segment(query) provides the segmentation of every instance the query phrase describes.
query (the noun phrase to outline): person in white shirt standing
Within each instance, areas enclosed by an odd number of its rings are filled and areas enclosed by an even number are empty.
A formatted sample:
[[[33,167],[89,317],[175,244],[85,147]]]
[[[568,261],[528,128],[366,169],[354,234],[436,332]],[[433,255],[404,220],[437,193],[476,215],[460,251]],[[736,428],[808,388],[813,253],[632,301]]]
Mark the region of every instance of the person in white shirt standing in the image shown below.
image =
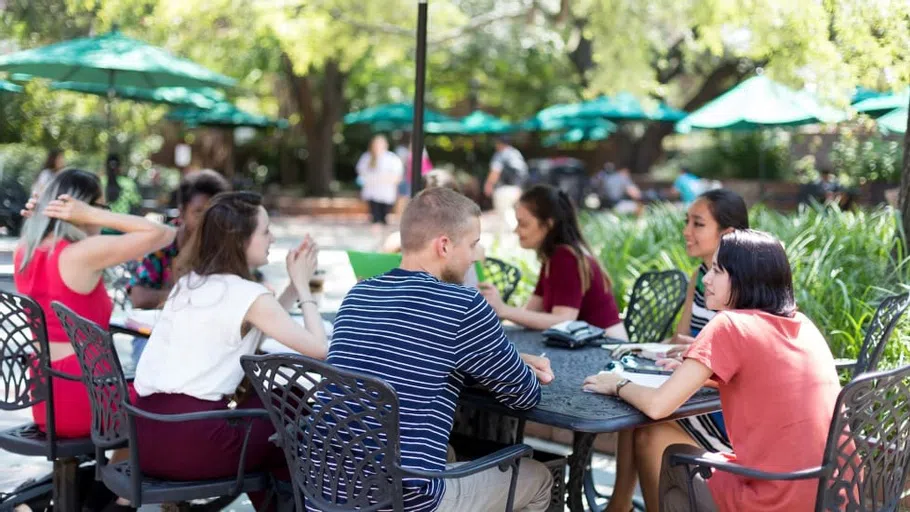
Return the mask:
[[[269,217],[261,203],[261,195],[250,192],[228,192],[215,195],[186,249],[181,251],[177,260],[178,279],[167,299],[136,370],[135,388],[139,396],[136,406],[152,413],[172,414],[262,407],[261,400],[243,391],[240,357],[254,353],[264,335],[306,356],[323,359],[327,356],[326,334],[308,283],[316,270],[318,247],[309,237],[287,255],[286,264],[291,283],[278,297],[253,279],[250,269],[266,264],[273,237],[269,230]],[[170,424],[137,417],[140,464],[144,473],[157,478],[180,480],[199,480],[234,477],[244,448],[247,471],[270,471],[277,479],[290,479],[281,449],[268,440],[275,431],[268,419],[253,419],[248,444],[244,447],[245,426],[222,420],[204,420]],[[287,311],[298,300],[304,317],[305,327],[292,319]],[[265,502],[265,492],[249,494],[257,508]]]
[[[402,161],[397,155],[389,150],[387,139],[381,135],[377,135],[371,140],[369,151],[363,154],[356,165],[356,170],[362,184],[361,198],[369,204],[374,233],[380,231],[381,227],[387,223],[386,218],[397,200],[399,183],[401,182],[404,172]]]

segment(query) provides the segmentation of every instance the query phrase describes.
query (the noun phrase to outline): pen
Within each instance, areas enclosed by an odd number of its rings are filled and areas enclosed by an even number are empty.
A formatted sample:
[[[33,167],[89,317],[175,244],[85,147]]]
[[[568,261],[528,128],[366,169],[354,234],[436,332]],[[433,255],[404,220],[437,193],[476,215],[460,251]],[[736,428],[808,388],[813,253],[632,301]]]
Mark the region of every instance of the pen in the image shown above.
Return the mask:
[[[538,357],[544,357],[546,356],[546,352],[542,352]]]

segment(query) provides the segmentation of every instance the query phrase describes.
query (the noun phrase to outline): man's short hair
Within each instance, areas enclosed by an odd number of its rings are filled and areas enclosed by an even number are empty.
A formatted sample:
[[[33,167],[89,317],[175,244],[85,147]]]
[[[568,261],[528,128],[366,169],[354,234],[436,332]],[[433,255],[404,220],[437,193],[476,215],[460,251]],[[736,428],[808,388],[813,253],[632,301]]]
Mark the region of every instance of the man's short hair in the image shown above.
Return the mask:
[[[471,221],[481,215],[480,207],[467,197],[449,188],[431,188],[421,192],[409,202],[401,218],[400,224],[401,246],[403,253],[420,251],[434,238],[443,235],[455,240],[464,233]]]
[[[178,205],[182,208],[187,206],[196,196],[201,195],[207,196],[210,198],[220,193],[232,190],[230,184],[222,175],[215,171],[206,169],[189,173],[181,180],[178,190]]]

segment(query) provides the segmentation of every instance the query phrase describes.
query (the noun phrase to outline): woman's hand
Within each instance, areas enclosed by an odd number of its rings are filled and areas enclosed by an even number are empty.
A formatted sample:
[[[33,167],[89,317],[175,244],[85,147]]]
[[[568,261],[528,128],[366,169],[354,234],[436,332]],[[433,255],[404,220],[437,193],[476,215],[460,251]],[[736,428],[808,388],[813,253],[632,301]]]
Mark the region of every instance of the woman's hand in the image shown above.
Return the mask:
[[[502,317],[504,311],[507,307],[501,297],[497,288],[493,284],[487,283],[479,283],[478,288],[480,292],[487,301],[498,316]]]
[[[612,395],[616,395],[616,385],[623,377],[614,372],[603,372],[596,375],[587,376],[583,383],[583,390],[612,396]]]
[[[318,262],[318,256],[319,248],[315,242],[308,234],[298,247],[289,251],[286,257],[286,269],[291,280],[299,294],[309,291],[309,282],[315,273]]]
[[[679,367],[682,363],[681,359],[671,358],[665,358],[656,360],[655,364],[661,367],[665,370],[669,370],[672,371]]]
[[[522,353],[520,356],[524,361],[534,372],[541,384],[546,385],[553,381],[554,377],[555,377],[550,364],[550,360],[545,357]]]
[[[20,215],[24,218],[31,218],[33,214],[38,201],[38,193],[33,193],[23,209],[20,211]]]
[[[89,205],[66,194],[62,194],[56,199],[48,203],[43,213],[48,217],[66,221],[74,224],[93,225],[98,224],[97,216],[102,211]]]

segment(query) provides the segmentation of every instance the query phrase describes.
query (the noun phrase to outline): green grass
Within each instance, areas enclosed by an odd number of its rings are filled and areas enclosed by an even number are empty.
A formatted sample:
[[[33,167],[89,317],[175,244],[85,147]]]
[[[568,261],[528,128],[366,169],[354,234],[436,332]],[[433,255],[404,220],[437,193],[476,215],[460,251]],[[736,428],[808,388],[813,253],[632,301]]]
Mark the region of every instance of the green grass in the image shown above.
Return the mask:
[[[843,212],[831,209],[808,208],[792,213],[781,213],[758,206],[750,211],[752,228],[770,232],[782,240],[786,247],[794,275],[795,294],[799,309],[816,323],[828,340],[835,357],[856,357],[862,343],[865,329],[883,297],[910,289],[910,259],[900,240],[896,213],[889,208]],[[691,275],[699,262],[686,256],[682,234],[683,212],[666,206],[654,206],[641,219],[621,218],[607,214],[585,214],[582,219],[583,229],[603,265],[614,280],[615,293],[621,309],[625,307],[631,287],[638,276],[646,271],[678,268]],[[503,254],[501,247],[493,246],[491,253],[519,265],[524,275],[522,285],[512,298],[513,303],[523,303],[531,293],[540,267],[530,250]],[[892,366],[905,360],[910,353],[910,318],[905,318],[898,326],[884,355],[884,366]]]

